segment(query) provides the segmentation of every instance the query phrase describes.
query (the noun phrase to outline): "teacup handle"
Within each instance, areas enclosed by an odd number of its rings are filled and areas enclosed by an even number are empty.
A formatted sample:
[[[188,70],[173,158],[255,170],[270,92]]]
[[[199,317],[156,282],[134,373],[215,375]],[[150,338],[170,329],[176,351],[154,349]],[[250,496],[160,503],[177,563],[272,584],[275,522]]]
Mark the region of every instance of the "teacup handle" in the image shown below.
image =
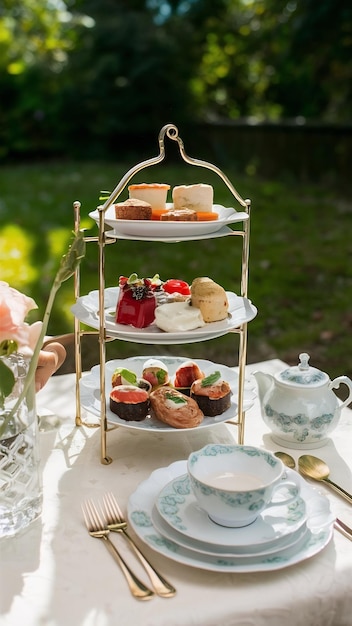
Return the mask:
[[[331,389],[338,389],[341,384],[345,384],[349,389],[349,393],[347,398],[339,405],[340,410],[352,401],[352,381],[346,376],[339,376],[334,379],[330,384]]]
[[[299,494],[300,490],[298,485],[293,481],[289,481],[285,480],[287,481],[282,481],[276,485],[274,487],[272,498],[268,504],[267,507],[284,505],[288,504],[292,502],[296,499]],[[290,495],[287,498],[273,499],[274,495],[279,491],[284,489],[290,491]]]

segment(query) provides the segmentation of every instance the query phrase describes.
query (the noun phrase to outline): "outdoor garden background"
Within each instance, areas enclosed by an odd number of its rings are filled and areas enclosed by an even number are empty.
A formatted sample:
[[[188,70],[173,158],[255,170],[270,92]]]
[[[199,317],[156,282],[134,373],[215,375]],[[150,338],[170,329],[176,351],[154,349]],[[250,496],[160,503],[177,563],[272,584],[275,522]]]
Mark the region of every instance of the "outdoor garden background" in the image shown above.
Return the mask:
[[[221,168],[244,198],[252,199],[249,296],[258,308],[258,317],[249,325],[248,362],[277,357],[294,365],[301,351],[311,353],[311,363],[334,376],[341,374],[352,376],[352,204],[351,200],[352,86],[352,6],[341,0],[187,0],[98,0],[3,0],[0,13],[0,278],[34,298],[39,307],[34,319],[42,317],[52,280],[73,233],[73,201],[81,201],[82,225],[89,234],[97,234],[97,227],[87,214],[96,208],[101,190],[112,190],[126,171],[135,164],[158,153],[158,132],[167,123],[176,124],[188,155],[211,162]],[[231,291],[239,291],[240,250],[233,238],[192,243],[171,244],[122,241],[106,250],[106,286],[117,285],[119,274],[181,278],[190,282],[195,276],[209,276]],[[166,162],[144,171],[133,182],[167,182],[171,185],[208,181],[214,186],[216,202],[228,205],[235,202],[219,178],[209,172],[190,167],[181,160],[173,143],[166,139]],[[116,341],[108,345],[108,357],[170,353],[236,364],[238,342],[232,336],[197,345],[152,347]],[[73,281],[69,281],[58,293],[50,323],[50,334],[72,332]],[[97,248],[90,243],[82,268],[82,294],[98,287]],[[84,367],[89,368],[97,362],[97,342],[88,341],[83,344]],[[70,353],[64,370],[74,367]]]

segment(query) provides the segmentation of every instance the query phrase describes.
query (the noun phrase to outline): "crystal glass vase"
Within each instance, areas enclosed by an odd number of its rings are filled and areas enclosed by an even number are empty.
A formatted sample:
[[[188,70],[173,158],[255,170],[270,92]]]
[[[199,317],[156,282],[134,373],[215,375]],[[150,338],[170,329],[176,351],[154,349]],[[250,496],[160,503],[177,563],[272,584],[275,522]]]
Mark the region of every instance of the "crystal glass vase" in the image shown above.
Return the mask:
[[[17,408],[13,410],[23,390],[24,383],[29,367],[29,360],[16,352],[7,357],[0,357],[12,371],[15,377],[15,384],[11,394],[6,398],[4,407],[0,407],[0,538],[13,536],[25,528],[41,514],[42,504],[42,489],[40,467],[40,457],[38,423],[36,412],[34,380]]]

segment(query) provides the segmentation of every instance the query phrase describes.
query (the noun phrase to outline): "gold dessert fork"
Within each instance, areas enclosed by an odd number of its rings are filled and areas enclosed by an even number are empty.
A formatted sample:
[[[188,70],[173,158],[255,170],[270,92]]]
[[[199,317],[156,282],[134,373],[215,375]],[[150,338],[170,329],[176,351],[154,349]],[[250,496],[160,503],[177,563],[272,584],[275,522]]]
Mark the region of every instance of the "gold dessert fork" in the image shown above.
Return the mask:
[[[125,561],[109,538],[109,530],[105,525],[93,501],[89,500],[82,504],[82,510],[85,522],[89,533],[92,537],[102,539],[115,560],[116,560],[125,576],[131,592],[135,598],[142,600],[146,600],[154,596],[154,592],[152,590],[145,586],[143,582],[139,580],[131,570]]]
[[[155,591],[159,596],[166,597],[173,597],[177,590],[163,577],[159,574],[143,554],[133,540],[127,530],[127,523],[118,504],[116,499],[112,493],[108,493],[103,496],[103,505],[107,528],[111,531],[122,533],[125,538],[126,538],[148,574]]]

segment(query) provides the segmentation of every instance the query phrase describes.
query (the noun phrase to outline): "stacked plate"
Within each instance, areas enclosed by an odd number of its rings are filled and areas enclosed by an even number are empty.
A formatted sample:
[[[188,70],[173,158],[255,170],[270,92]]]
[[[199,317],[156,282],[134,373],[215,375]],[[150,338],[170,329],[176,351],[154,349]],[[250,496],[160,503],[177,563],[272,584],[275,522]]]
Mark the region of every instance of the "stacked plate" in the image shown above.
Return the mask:
[[[104,222],[114,230],[107,233],[120,238],[153,241],[170,241],[191,240],[208,238],[214,236],[222,236],[227,235],[232,231],[226,228],[228,225],[249,220],[249,216],[247,212],[238,212],[233,208],[215,204],[213,207],[213,212],[218,214],[218,220],[185,222],[177,221],[139,220],[130,220],[116,219],[115,210],[113,205],[106,210],[104,217]],[[99,210],[88,213],[89,215],[99,226]],[[167,202],[166,209],[173,209],[173,204]]]
[[[193,496],[187,472],[187,461],[178,461],[165,468],[161,468],[153,472],[149,478],[140,484],[129,500],[128,509],[129,520],[135,532],[145,543],[158,552],[180,563],[208,570],[226,572],[251,572],[277,570],[302,561],[320,552],[329,542],[332,536],[334,518],[330,511],[328,499],[306,483],[297,473],[287,469],[288,478],[300,483],[300,495],[290,504],[273,506],[265,510],[252,525],[241,528],[226,528],[215,524],[199,506]]]
[[[220,337],[239,327],[243,323],[253,320],[257,314],[257,309],[249,299],[239,296],[233,292],[226,292],[229,305],[229,311],[226,319],[216,322],[208,323],[204,326],[188,331],[165,332],[161,330],[153,323],[145,328],[137,328],[127,325],[115,323],[116,307],[119,295],[119,287],[109,287],[104,290],[104,320],[107,336],[136,343],[178,345],[182,343],[192,343]],[[79,297],[71,308],[72,312],[79,321],[98,330],[100,326],[99,307],[99,290],[94,290],[85,295]]]

